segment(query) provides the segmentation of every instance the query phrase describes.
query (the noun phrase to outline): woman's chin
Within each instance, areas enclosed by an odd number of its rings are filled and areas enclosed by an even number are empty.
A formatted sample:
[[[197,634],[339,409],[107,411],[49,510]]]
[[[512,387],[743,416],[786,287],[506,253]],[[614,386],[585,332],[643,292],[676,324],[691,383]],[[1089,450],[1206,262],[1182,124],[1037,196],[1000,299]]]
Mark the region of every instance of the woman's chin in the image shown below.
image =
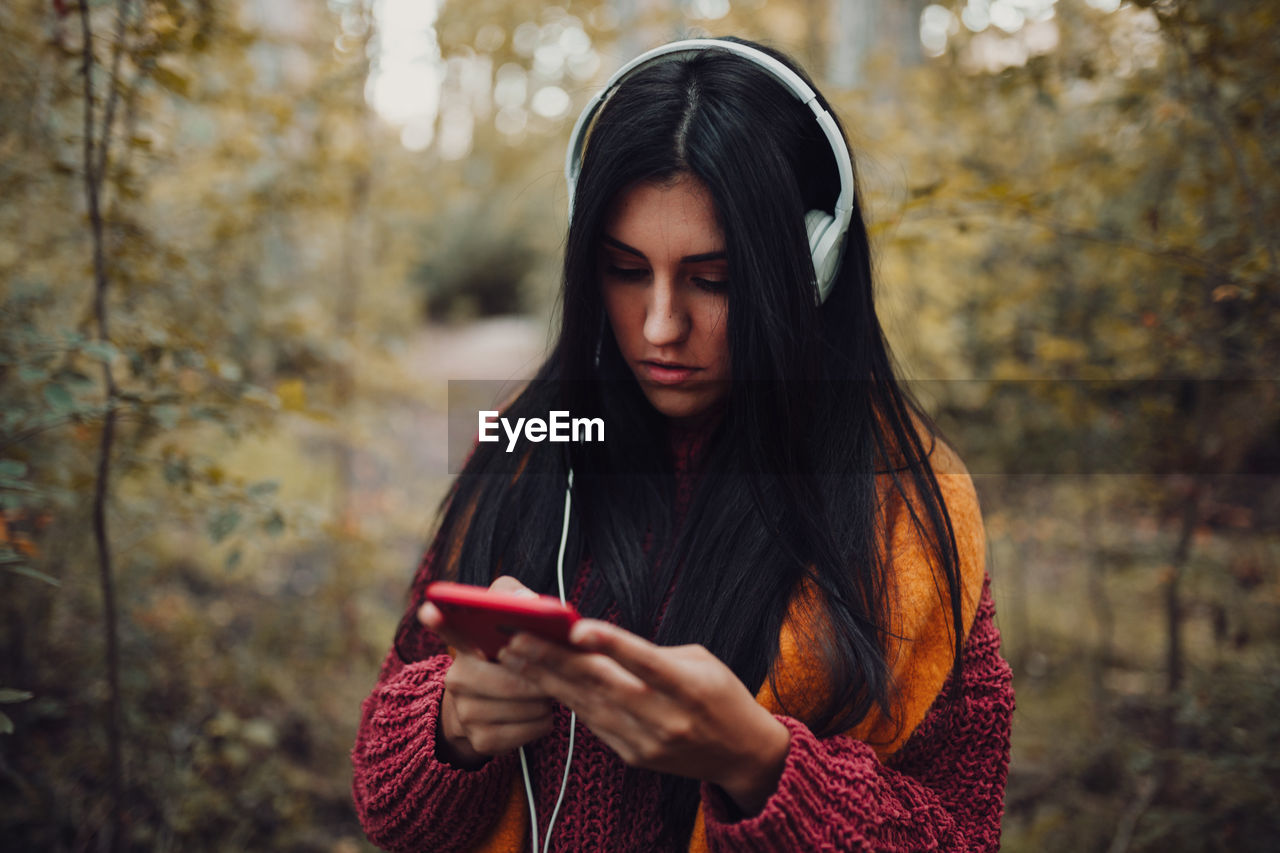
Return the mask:
[[[697,386],[677,388],[659,386],[643,383],[642,388],[649,403],[661,414],[673,422],[693,425],[701,422],[719,411],[727,389],[718,386],[722,383],[701,383]]]

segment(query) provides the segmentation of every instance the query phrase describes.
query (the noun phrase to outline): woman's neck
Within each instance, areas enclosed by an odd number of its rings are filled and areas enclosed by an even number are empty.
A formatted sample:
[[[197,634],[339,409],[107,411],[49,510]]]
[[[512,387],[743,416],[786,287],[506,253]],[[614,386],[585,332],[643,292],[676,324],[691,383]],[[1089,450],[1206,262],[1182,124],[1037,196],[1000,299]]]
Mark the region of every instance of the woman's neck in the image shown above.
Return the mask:
[[[710,438],[723,419],[724,407],[718,406],[711,410],[692,418],[667,419],[668,437],[677,471],[688,472],[696,460],[702,455]]]

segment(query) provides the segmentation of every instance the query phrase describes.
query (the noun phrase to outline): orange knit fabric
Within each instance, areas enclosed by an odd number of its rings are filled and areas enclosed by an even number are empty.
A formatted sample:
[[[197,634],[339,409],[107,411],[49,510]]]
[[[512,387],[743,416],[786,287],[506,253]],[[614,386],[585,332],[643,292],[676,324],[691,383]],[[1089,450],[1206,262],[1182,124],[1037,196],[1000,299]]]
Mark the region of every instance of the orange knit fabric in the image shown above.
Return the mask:
[[[897,691],[896,723],[875,709],[849,734],[871,745],[882,762],[898,750],[922,721],[950,673],[954,654],[950,609],[946,604],[946,583],[935,568],[906,503],[885,475],[879,485],[888,563],[892,568],[893,622],[887,657]],[[774,680],[778,694],[765,681],[756,700],[771,712],[801,718],[818,711],[828,693],[823,672],[805,638],[812,635],[819,610],[813,588],[805,585],[794,597],[781,633]],[[973,622],[985,578],[985,538],[978,501],[971,479],[959,457],[942,442],[935,442],[930,460],[952,522],[960,561],[963,627],[966,637]],[[477,849],[494,853],[516,853],[529,849],[529,819],[522,778],[516,777],[501,817]],[[692,853],[705,853],[707,849],[703,811],[700,806],[688,849]]]

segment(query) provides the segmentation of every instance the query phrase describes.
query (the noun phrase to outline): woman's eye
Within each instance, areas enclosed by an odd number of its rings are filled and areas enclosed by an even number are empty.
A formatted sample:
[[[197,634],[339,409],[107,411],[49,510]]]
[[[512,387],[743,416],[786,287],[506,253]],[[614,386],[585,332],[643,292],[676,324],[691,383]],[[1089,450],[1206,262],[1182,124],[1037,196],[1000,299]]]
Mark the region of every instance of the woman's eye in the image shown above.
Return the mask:
[[[703,290],[712,293],[725,293],[728,289],[729,281],[725,280],[702,278],[694,277],[693,284]]]
[[[641,280],[649,274],[647,268],[631,267],[623,267],[612,265],[606,265],[605,271],[607,275],[614,278],[629,281]]]

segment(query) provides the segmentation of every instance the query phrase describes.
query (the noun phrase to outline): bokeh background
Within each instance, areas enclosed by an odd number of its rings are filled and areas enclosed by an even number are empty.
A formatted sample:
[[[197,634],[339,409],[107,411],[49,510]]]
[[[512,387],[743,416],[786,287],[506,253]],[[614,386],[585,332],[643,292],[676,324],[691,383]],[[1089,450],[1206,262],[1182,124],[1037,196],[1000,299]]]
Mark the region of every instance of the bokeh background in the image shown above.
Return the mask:
[[[984,507],[999,620],[1019,695],[1003,837],[1007,851],[1267,850],[1280,832],[1280,387],[1280,8],[1249,0],[653,0],[12,0],[0,5],[0,831],[5,850],[366,850],[350,801],[348,751],[446,482],[447,380],[528,377],[552,329],[566,201],[560,168],[572,117],[623,60],[672,36],[733,33],[766,41],[800,58],[838,108],[853,138],[874,237],[884,318],[904,373],[972,467]]]

